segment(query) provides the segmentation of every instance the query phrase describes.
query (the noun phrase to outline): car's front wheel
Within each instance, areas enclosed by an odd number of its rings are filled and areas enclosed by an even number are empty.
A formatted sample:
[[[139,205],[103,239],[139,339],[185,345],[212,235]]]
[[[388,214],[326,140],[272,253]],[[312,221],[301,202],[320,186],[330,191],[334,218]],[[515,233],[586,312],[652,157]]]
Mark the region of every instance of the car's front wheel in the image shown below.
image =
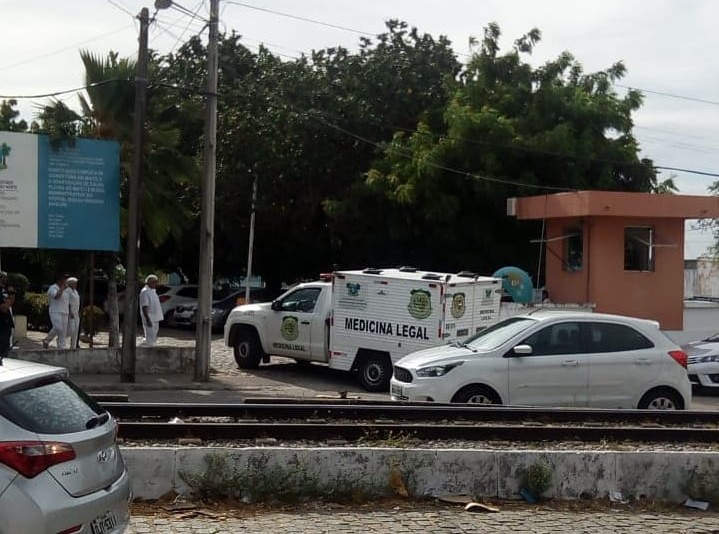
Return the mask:
[[[458,392],[456,393],[451,402],[455,403],[476,404],[501,404],[501,400],[495,391],[488,387],[480,385],[471,385],[463,388]]]
[[[638,409],[663,410],[679,410],[684,409],[684,404],[680,395],[671,389],[665,388],[657,388],[646,393],[638,403]]]

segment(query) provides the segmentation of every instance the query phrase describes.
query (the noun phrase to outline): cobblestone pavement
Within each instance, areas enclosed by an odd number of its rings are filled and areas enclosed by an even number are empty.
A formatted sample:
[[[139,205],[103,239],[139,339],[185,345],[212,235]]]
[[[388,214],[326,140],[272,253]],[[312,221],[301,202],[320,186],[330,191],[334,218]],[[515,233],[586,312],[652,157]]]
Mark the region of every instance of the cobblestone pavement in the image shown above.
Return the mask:
[[[236,517],[222,513],[194,513],[173,517],[161,512],[157,515],[133,515],[128,534],[166,533],[171,534],[214,534],[225,533],[264,534],[273,532],[345,534],[356,533],[428,534],[503,533],[543,533],[556,532],[589,533],[625,532],[638,533],[719,533],[719,512],[631,512],[623,510],[581,511],[564,511],[530,508],[503,510],[499,513],[471,514],[459,508],[418,507],[411,509],[390,509],[349,511],[345,510],[307,512],[303,510],[264,513],[245,517]]]

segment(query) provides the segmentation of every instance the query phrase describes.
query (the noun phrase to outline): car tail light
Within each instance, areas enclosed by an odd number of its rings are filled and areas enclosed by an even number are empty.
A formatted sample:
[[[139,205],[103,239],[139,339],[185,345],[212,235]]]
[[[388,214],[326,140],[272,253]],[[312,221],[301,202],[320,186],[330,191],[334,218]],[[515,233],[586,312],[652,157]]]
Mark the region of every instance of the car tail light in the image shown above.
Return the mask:
[[[160,303],[163,303],[169,300],[171,297],[167,295],[162,295],[158,297],[160,298],[159,299]]]
[[[83,524],[81,524],[69,528],[62,531],[58,532],[58,534],[72,534],[78,532],[82,529]]]
[[[70,444],[55,442],[21,441],[12,441],[10,442],[0,442],[0,462],[14,469],[19,473],[28,478],[32,478],[53,465],[61,463],[75,459],[76,455],[74,450]]]
[[[682,350],[672,350],[668,353],[679,365],[686,369],[687,367],[687,360],[688,358],[686,353]]]

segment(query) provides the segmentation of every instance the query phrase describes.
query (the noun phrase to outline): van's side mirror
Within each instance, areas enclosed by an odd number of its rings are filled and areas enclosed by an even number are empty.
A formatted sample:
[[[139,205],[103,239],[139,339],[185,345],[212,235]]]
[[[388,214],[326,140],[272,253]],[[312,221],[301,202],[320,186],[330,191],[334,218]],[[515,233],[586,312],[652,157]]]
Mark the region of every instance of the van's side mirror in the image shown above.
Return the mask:
[[[513,350],[514,355],[519,356],[523,356],[530,355],[534,352],[533,351],[531,346],[526,344],[522,344],[514,347]]]
[[[275,300],[271,302],[271,309],[275,311],[281,311],[282,307],[281,301]]]

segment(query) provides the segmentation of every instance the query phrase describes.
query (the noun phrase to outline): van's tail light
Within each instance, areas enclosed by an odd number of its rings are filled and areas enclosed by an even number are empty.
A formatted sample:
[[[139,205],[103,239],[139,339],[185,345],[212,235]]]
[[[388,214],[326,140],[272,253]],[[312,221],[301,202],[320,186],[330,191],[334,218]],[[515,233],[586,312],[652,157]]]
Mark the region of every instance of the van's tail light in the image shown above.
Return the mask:
[[[670,350],[669,354],[679,365],[686,369],[687,367],[687,362],[688,358],[686,353],[682,350]]]
[[[9,442],[0,442],[0,462],[10,467],[27,478],[32,478],[52,466],[61,463],[75,459],[76,455],[74,450],[70,444],[55,442],[21,441],[13,441]]]

